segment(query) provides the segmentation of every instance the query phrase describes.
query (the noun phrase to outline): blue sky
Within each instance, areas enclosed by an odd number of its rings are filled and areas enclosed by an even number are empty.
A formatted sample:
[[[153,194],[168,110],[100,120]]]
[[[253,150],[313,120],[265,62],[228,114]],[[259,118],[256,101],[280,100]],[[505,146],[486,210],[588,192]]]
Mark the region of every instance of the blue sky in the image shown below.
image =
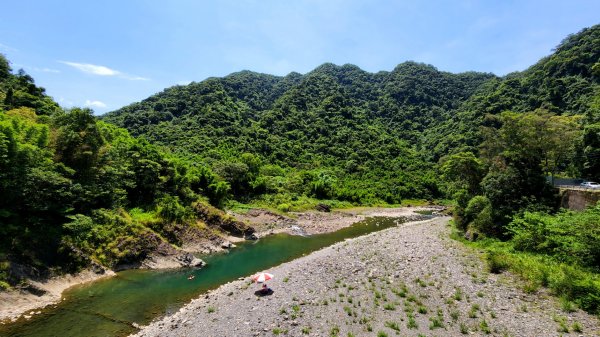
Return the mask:
[[[170,86],[227,74],[245,69],[279,75],[294,71],[305,73],[326,62],[355,64],[368,71],[391,70],[398,64],[408,60],[432,64],[441,70],[455,72],[475,70],[503,75],[510,72],[523,70],[550,52],[567,35],[600,22],[600,0],[500,1],[451,0],[445,1],[322,0],[292,1],[279,0],[165,1],[158,0],[84,1],[59,0],[51,1],[5,1],[0,14],[0,52],[8,57],[14,70],[23,68],[63,106],[89,106],[100,114],[145,98]]]

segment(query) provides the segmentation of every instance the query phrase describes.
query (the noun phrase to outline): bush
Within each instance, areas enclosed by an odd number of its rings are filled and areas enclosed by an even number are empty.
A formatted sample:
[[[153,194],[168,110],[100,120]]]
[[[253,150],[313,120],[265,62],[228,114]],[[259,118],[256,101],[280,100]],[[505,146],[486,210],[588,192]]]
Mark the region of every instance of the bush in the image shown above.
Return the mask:
[[[600,309],[600,278],[596,275],[584,271],[579,268],[563,264],[560,267],[559,272],[552,274],[549,280],[549,286],[556,295],[565,297],[565,299],[574,301],[578,306],[587,311],[593,313],[598,313]]]
[[[158,200],[157,207],[158,214],[165,220],[174,222],[181,223],[188,217],[189,217],[191,212],[179,203],[179,198],[168,195]]]
[[[563,211],[555,216],[540,212],[526,212],[520,216],[516,216],[507,228],[513,236],[512,242],[517,250],[545,254],[553,257],[561,262],[574,263],[597,270],[600,265],[600,226],[600,204],[582,212]]]
[[[282,212],[289,212],[292,206],[286,203],[282,203],[284,204],[279,204],[277,207],[278,210]]]
[[[7,282],[1,281],[0,282],[0,290],[7,290],[11,288],[9,284]]]
[[[464,220],[468,225],[469,227],[487,235],[491,235],[495,233],[495,229],[493,226],[491,202],[484,196],[474,196],[468,203],[464,213]]]

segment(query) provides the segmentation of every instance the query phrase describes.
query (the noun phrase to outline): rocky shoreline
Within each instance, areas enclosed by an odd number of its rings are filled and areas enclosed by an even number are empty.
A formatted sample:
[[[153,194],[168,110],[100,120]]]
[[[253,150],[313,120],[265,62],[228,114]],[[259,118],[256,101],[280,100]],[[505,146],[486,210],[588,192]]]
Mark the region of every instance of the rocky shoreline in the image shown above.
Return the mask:
[[[421,218],[419,211],[440,212],[446,209],[442,206],[424,206],[420,207],[382,208],[361,208],[334,210],[330,212],[311,211],[303,212],[290,212],[289,216],[285,216],[261,209],[253,209],[243,214],[237,213],[230,213],[237,220],[245,223],[254,228],[259,236],[263,236],[282,232],[294,235],[300,233],[308,235],[319,234],[336,231],[342,228],[347,227],[368,217],[384,216],[387,217],[402,217],[409,220]]]
[[[197,240],[184,244],[179,252],[169,249],[159,250],[138,263],[120,265],[114,270],[86,270],[77,274],[54,277],[47,280],[29,280],[27,289],[17,289],[9,291],[0,292],[0,323],[13,321],[21,317],[28,318],[39,312],[42,308],[60,302],[62,292],[73,286],[115,275],[115,271],[130,269],[167,269],[191,267],[200,268],[205,264],[193,254],[208,254],[234,248],[236,243],[245,239],[231,235]],[[388,209],[380,208],[366,208],[325,212],[315,212],[291,213],[289,217],[284,216],[260,209],[252,210],[245,214],[231,214],[235,219],[255,228],[257,237],[283,232],[294,234],[313,234],[331,232],[351,225],[369,216],[401,216],[405,217],[418,216],[415,211],[434,208],[405,207]]]
[[[410,223],[339,243],[269,270],[276,278],[268,283],[274,292],[264,297],[257,292],[258,287],[246,278],[228,283],[188,304],[171,316],[160,319],[141,329],[135,336],[366,336],[421,335],[454,336],[472,335],[517,336],[597,336],[600,332],[599,319],[580,310],[564,313],[557,299],[542,291],[533,294],[523,292],[519,281],[510,274],[492,274],[487,271],[479,253],[449,238],[448,217]]]
[[[73,275],[69,274],[55,277],[43,282],[37,282],[30,279],[28,287],[34,287],[28,291],[18,290],[0,292],[0,323],[8,321],[13,321],[22,316],[26,319],[30,318],[34,315],[39,314],[41,310],[47,306],[56,304],[62,300],[62,292],[73,286],[94,281],[105,278],[114,276],[115,272],[110,270],[96,271],[89,269]]]

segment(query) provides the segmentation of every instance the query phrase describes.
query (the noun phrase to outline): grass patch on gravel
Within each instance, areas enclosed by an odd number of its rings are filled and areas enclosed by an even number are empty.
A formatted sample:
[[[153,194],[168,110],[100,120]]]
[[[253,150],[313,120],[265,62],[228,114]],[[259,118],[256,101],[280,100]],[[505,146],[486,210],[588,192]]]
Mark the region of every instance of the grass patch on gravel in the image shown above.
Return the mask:
[[[384,305],[384,309],[389,311],[393,311],[397,309],[396,308],[394,304],[392,303],[388,303]]]
[[[575,332],[579,333],[583,332],[583,330],[582,325],[578,322],[577,321],[572,324],[571,329]]]
[[[500,273],[507,270],[523,279],[523,291],[530,293],[535,292],[541,287],[546,287],[550,289],[552,294],[560,298],[564,311],[574,310],[568,306],[572,304],[592,314],[600,314],[600,274],[575,264],[562,263],[547,255],[524,252],[516,250],[512,241],[502,242],[498,240],[488,239],[472,242],[466,240],[457,232],[453,232],[452,238],[470,247],[484,250],[488,271],[492,273]]]
[[[453,296],[453,299],[457,301],[461,301],[463,298],[463,294],[461,289],[457,287]]]
[[[491,330],[486,320],[485,319],[481,321],[479,325],[480,330],[486,334],[490,334],[491,332]]]
[[[476,318],[478,317],[477,313],[480,309],[479,305],[477,304],[473,304],[470,309],[468,315],[469,318]]]
[[[469,329],[467,325],[463,322],[461,322],[459,326],[460,330],[461,333],[463,334],[467,334],[469,333]]]
[[[385,326],[391,329],[396,331],[400,331],[400,328],[397,322],[390,321],[386,321],[385,324]]]
[[[437,311],[437,315],[435,316],[430,317],[429,319],[431,323],[430,324],[429,329],[432,330],[439,328],[445,328],[444,321],[443,313],[442,309],[438,309]]]
[[[412,313],[408,314],[407,315],[408,318],[407,323],[407,328],[410,329],[418,329],[418,325]]]

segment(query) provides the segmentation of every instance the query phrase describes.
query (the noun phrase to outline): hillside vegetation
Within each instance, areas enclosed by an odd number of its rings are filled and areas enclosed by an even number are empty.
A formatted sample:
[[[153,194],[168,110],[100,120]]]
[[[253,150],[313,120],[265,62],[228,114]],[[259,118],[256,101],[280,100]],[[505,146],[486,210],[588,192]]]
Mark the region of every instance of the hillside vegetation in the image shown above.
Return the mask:
[[[524,236],[533,227],[514,224],[533,221],[531,215],[554,218],[559,203],[545,176],[600,178],[600,26],[595,26],[565,38],[553,53],[528,69],[502,77],[484,73],[447,73],[425,64],[405,62],[389,72],[368,73],[353,65],[325,64],[304,75],[296,73],[281,77],[245,71],[169,89],[96,119],[89,109],[62,109],[21,70],[14,74],[5,58],[0,59],[0,168],[0,192],[7,197],[0,201],[1,260],[73,270],[94,262],[109,266],[141,259],[161,244],[178,246],[189,229],[207,230],[200,219],[209,206],[224,207],[246,204],[276,207],[281,211],[296,210],[321,202],[334,206],[396,204],[408,199],[453,199],[456,226],[470,238],[491,238],[506,243]],[[584,259],[571,262],[589,276],[590,289],[597,289],[597,261]],[[551,250],[532,250],[515,241],[511,253],[542,254],[561,263],[561,253]],[[4,279],[9,279],[10,263],[3,262]],[[598,232],[582,225],[588,236],[598,238]],[[599,217],[592,210],[588,217]]]
[[[5,57],[0,57],[1,69],[7,69],[0,84],[0,100],[4,102],[0,115],[0,229],[0,289],[19,282],[23,276],[42,277],[55,273],[75,271],[84,266],[97,265],[112,267],[122,264],[138,262],[157,249],[169,252],[191,237],[214,236],[216,228],[230,226],[228,218],[208,204],[221,205],[229,190],[229,186],[206,167],[170,154],[145,140],[133,138],[126,130],[96,119],[91,110],[76,108],[63,111],[23,71],[13,74]]]
[[[209,163],[231,186],[235,198],[245,200],[266,195],[273,196],[276,204],[289,204],[303,195],[361,203],[398,203],[404,198],[434,198],[442,196],[436,183],[434,164],[426,153],[418,148],[423,131],[446,120],[446,114],[455,109],[484,82],[495,77],[490,74],[468,73],[456,75],[439,71],[432,66],[408,62],[398,66],[391,72],[368,73],[355,66],[325,64],[305,75],[293,73],[285,77],[278,77],[246,71],[185,86],[172,87],[143,101],[104,116],[104,120],[126,128],[135,135],[142,135],[152,142],[167,146],[175,152]]]

